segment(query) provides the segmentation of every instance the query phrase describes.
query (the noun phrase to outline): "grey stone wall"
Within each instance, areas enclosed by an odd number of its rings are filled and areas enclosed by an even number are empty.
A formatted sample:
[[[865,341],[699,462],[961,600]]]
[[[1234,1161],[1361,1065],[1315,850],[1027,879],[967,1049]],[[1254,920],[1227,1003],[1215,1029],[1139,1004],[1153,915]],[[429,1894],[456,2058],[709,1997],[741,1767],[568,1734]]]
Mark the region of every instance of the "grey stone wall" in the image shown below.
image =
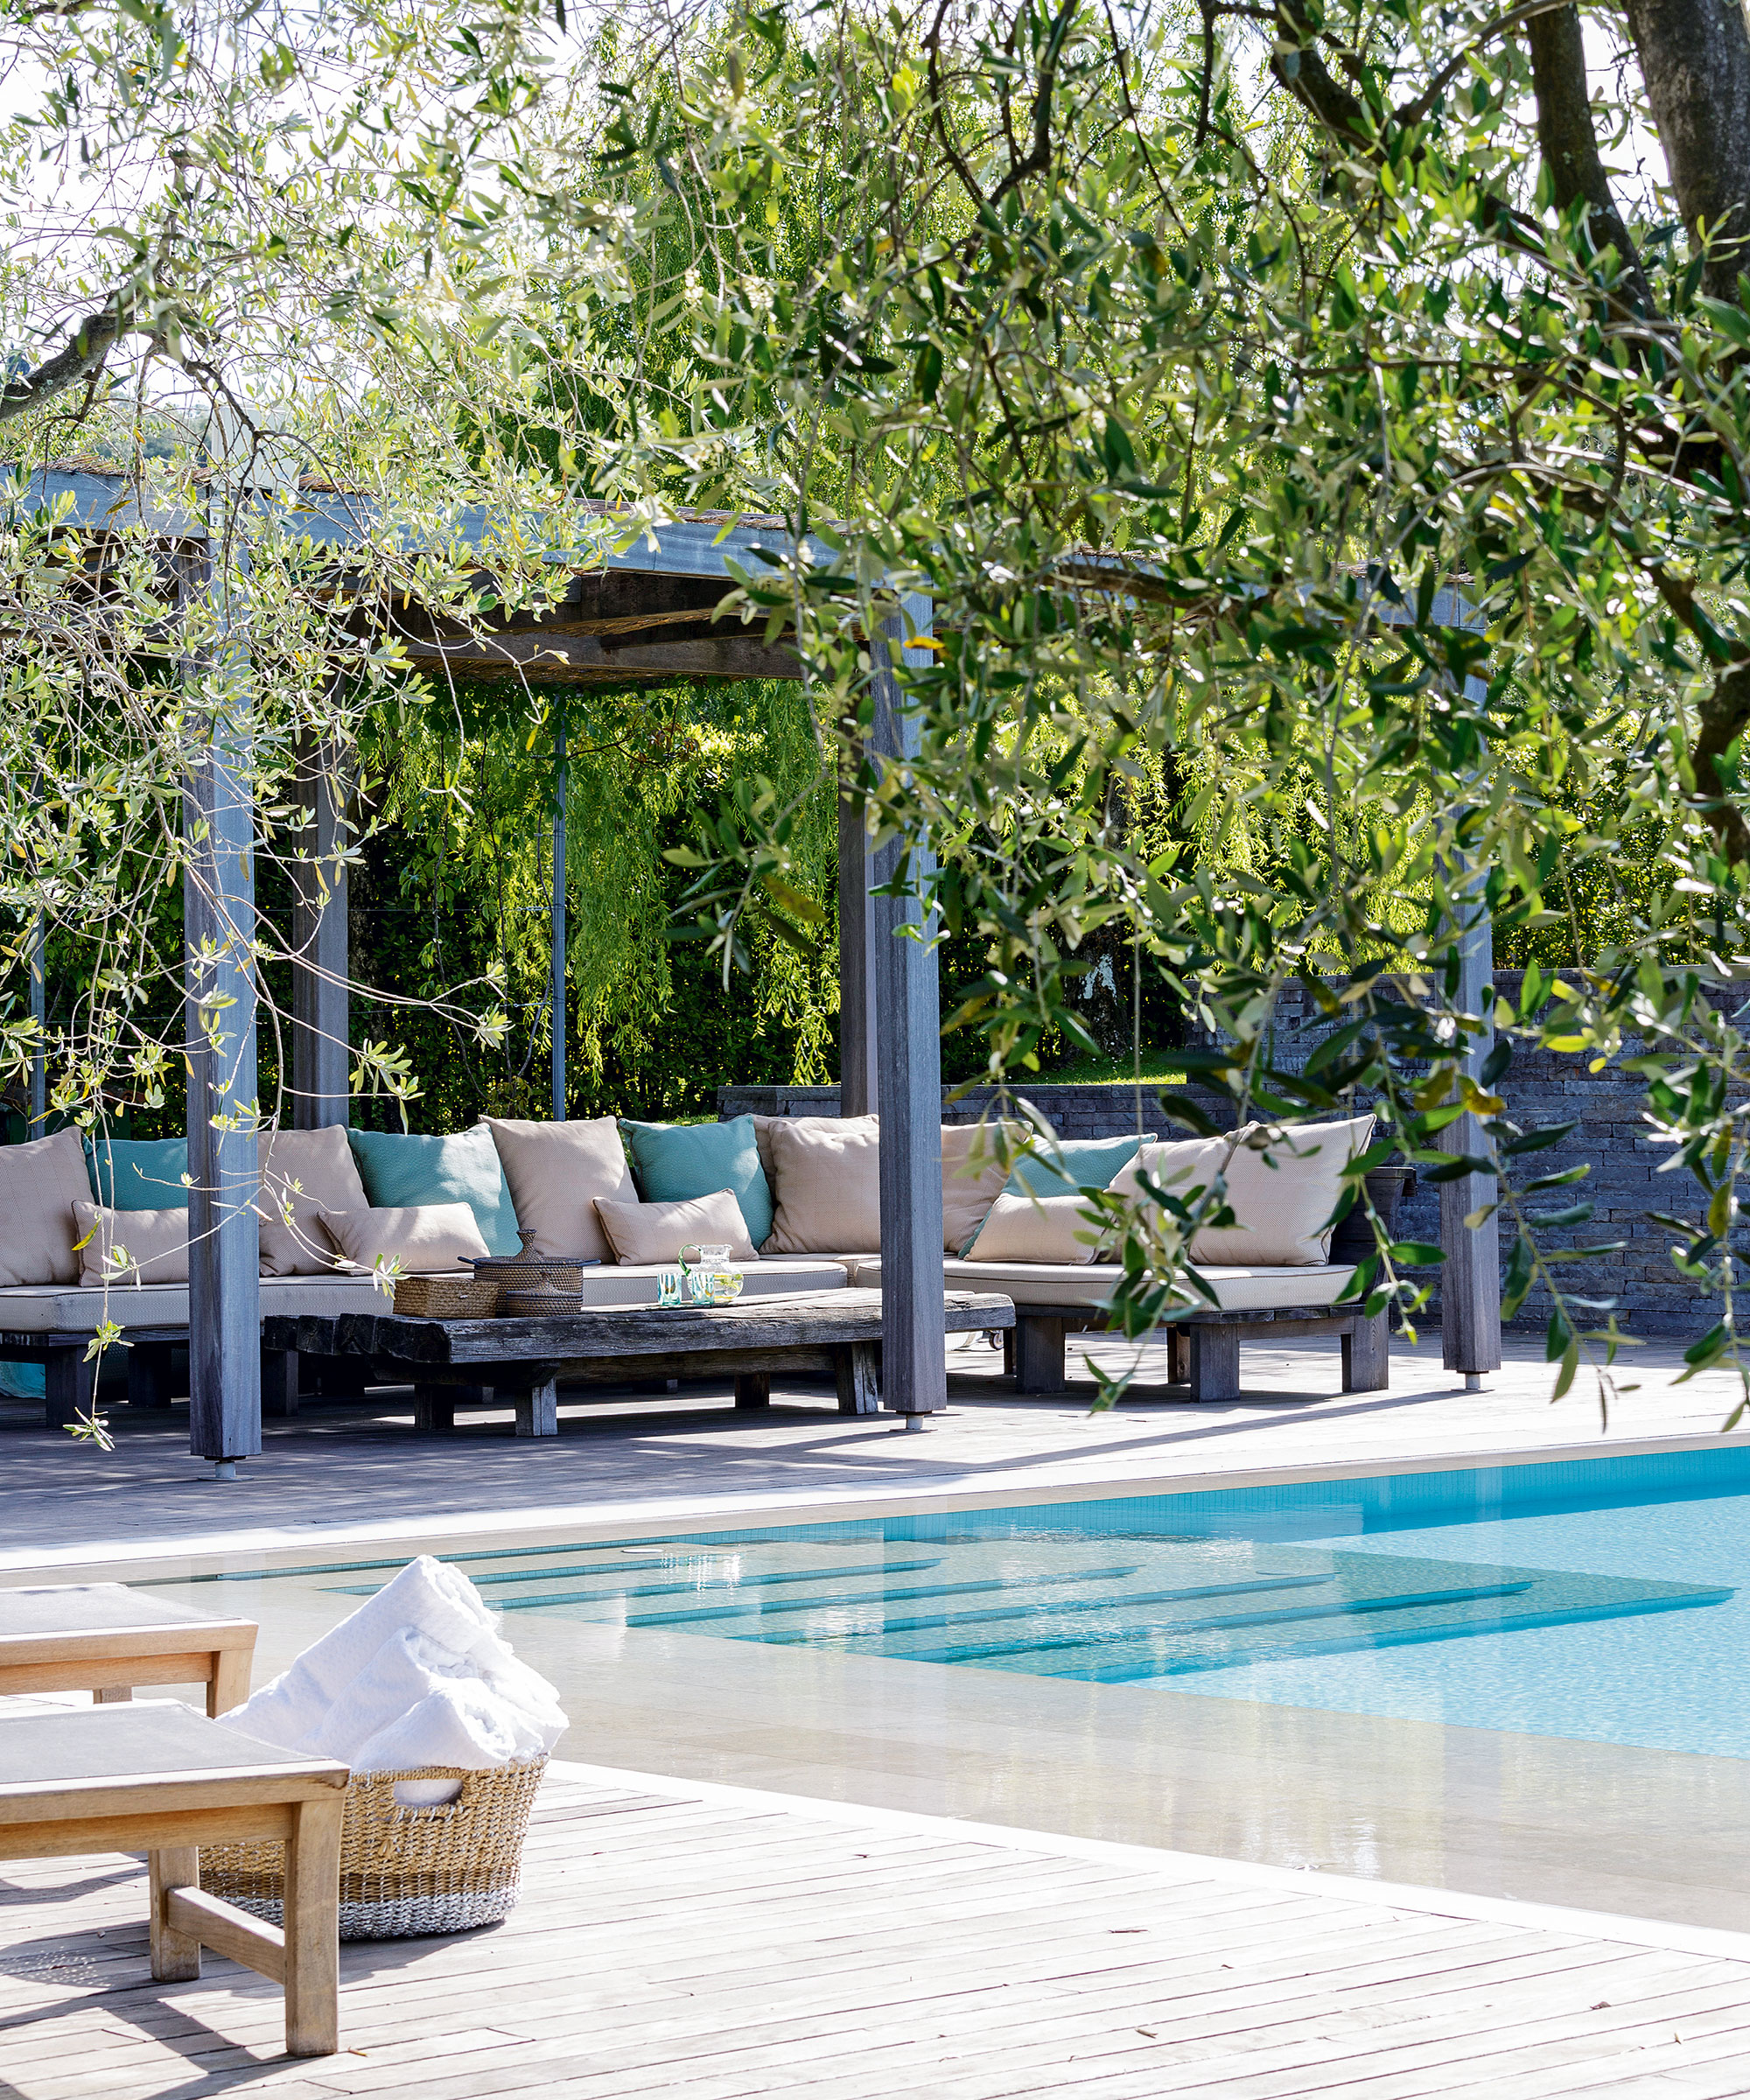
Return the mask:
[[[1550,1206],[1585,1194],[1598,1208],[1589,1226],[1546,1236],[1551,1247],[1623,1241],[1622,1250],[1586,1264],[1565,1264],[1567,1286],[1584,1298],[1616,1298],[1620,1321],[1630,1333],[1694,1334],[1711,1320],[1709,1302],[1671,1267],[1669,1231],[1648,1221],[1653,1208],[1684,1216],[1700,1214],[1699,1189],[1681,1168],[1661,1173],[1672,1148],[1656,1141],[1642,1119],[1642,1084],[1614,1067],[1591,1074],[1585,1057],[1520,1050],[1500,1090],[1513,1120],[1529,1127],[1572,1121],[1578,1126],[1564,1140],[1537,1157],[1539,1171],[1553,1172],[1587,1163],[1592,1172],[1579,1186],[1543,1200]],[[1139,1109],[1135,1090],[1122,1085],[1067,1085],[1039,1082],[1016,1087],[1065,1138],[1116,1136],[1137,1130]],[[736,1087],[718,1089],[719,1114],[836,1115],[836,1088]],[[1304,1061],[1328,1028],[1295,986],[1280,1006],[1273,1057],[1280,1068],[1292,1069]],[[1438,1190],[1424,1183],[1406,1202],[1398,1220],[1402,1236],[1435,1242],[1439,1238]],[[1140,1102],[1142,1128],[1158,1137],[1185,1134],[1167,1116],[1158,1088],[1144,1087]],[[976,1121],[993,1096],[980,1088],[949,1106],[944,1088],[944,1120]],[[1539,1330],[1548,1322],[1548,1295],[1535,1290],[1514,1325]],[[1521,973],[1502,970],[1494,977],[1502,995],[1516,1001]],[[1186,1091],[1220,1124],[1224,1106],[1194,1088]],[[1623,1054],[1633,1057],[1641,1046],[1630,1042]],[[1503,1253],[1510,1237],[1503,1221]]]

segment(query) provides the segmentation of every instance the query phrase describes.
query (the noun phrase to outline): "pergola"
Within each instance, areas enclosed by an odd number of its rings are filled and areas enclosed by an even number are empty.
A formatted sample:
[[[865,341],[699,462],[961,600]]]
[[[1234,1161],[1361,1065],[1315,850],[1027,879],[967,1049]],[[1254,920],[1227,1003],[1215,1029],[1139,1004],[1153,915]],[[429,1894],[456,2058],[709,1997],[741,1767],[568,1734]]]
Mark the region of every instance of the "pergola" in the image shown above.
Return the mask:
[[[187,807],[205,822],[185,891],[185,980],[188,1003],[191,1450],[226,1469],[262,1449],[256,1136],[235,1124],[237,1104],[255,1102],[257,997],[250,952],[256,920],[247,753],[231,746],[231,726],[214,720],[204,766],[189,781]],[[872,853],[858,815],[843,798],[838,805],[842,1115],[880,1114],[883,1403],[914,1428],[946,1404],[940,1127],[942,1107],[938,966],[934,947],[898,932],[919,919],[917,903],[872,893],[894,873],[899,845]],[[798,661],[785,643],[712,622],[711,612],[733,582],[729,564],[757,572],[762,549],[789,553],[783,522],[690,514],[640,532],[634,545],[577,560],[559,604],[543,615],[494,613],[472,632],[405,604],[385,614],[415,668],[433,676],[509,676],[565,687],[800,676]],[[347,902],[340,847],[346,794],[332,754],[312,753],[304,787],[314,829],[294,930],[290,1097],[294,1128],[316,1128],[350,1121]],[[1474,1176],[1442,1188],[1446,1362],[1471,1377],[1499,1365],[1498,1277],[1494,1228],[1466,1230],[1462,1219],[1487,1198]],[[10,501],[32,511],[65,503],[66,525],[95,534],[144,529],[200,558],[207,533],[200,517],[144,512],[122,474],[83,469],[42,470],[14,484]],[[872,643],[874,709],[869,754],[878,765],[900,763],[916,749],[917,726],[902,716],[894,663],[928,661],[905,640],[930,632],[930,601],[913,596]],[[554,892],[555,1116],[564,1115],[564,885],[562,793],[556,815]],[[366,523],[342,494],[314,490],[293,522],[320,545],[357,545]],[[1486,915],[1467,946],[1462,995],[1478,1004],[1492,969]],[[202,984],[228,996],[221,1026],[204,1038],[196,1020]],[[482,545],[488,521],[473,512],[461,524],[465,543]],[[1475,1149],[1466,1116],[1444,1139],[1454,1152]],[[41,1013],[40,968],[32,970],[32,998]],[[248,647],[246,607],[233,639]],[[32,1114],[42,1110],[39,1069]]]
[[[185,893],[185,972],[188,1002],[191,1450],[225,1466],[262,1450],[256,1139],[235,1127],[237,1104],[255,1102],[257,992],[248,949],[256,928],[254,827],[244,752],[228,747],[228,726],[215,721],[204,768],[189,782],[188,807],[206,821]],[[871,854],[857,813],[840,802],[842,1113],[882,1116],[883,1403],[914,1427],[946,1404],[942,1253],[940,1012],[936,955],[926,942],[892,937],[918,906],[870,892],[892,874],[898,847]],[[732,580],[731,561],[757,573],[761,546],[781,552],[782,522],[694,514],[641,533],[632,546],[580,560],[557,606],[543,615],[490,615],[483,636],[406,605],[387,615],[415,668],[434,676],[502,676],[568,686],[799,677],[792,651],[710,619]],[[314,822],[309,873],[294,925],[290,1088],[293,1127],[313,1128],[350,1121],[347,906],[344,867],[332,858],[340,842],[346,793],[330,759],[314,752],[304,786]],[[142,529],[198,556],[207,536],[200,517],[144,510],[123,475],[81,468],[39,471],[15,486],[11,501],[29,511],[66,504],[66,525],[95,534]],[[900,714],[893,660],[928,661],[903,640],[929,632],[929,601],[909,597],[900,618],[872,640],[875,705],[870,750],[877,763],[903,761],[917,733]],[[319,545],[356,545],[367,522],[342,494],[312,490],[291,522]],[[558,836],[554,892],[556,1001],[564,989],[564,834]],[[200,984],[228,995],[222,1025],[204,1040],[195,1017]],[[475,511],[461,521],[464,542],[482,545],[488,520]],[[555,1114],[564,1113],[563,1048],[555,1060]],[[555,1044],[563,1045],[563,1004],[556,1004]],[[247,612],[234,640],[247,648]]]

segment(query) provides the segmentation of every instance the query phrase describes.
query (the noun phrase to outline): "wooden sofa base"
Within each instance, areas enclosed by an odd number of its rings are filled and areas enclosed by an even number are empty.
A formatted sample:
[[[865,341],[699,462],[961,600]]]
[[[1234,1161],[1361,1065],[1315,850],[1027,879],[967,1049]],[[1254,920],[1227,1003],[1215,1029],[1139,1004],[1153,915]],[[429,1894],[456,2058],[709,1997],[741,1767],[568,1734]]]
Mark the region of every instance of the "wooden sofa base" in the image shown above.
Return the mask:
[[[45,1369],[45,1423],[49,1429],[71,1427],[80,1414],[89,1415],[95,1399],[97,1362],[88,1354],[93,1335],[89,1331],[0,1331],[0,1362],[41,1363]],[[357,1400],[364,1397],[371,1367],[354,1357],[323,1356],[263,1347],[262,1353],[262,1404],[264,1418],[296,1417],[302,1399]],[[125,1356],[128,1406],[144,1410],[167,1409],[178,1392],[186,1394],[186,1379],[178,1385],[172,1378],[172,1352],[188,1346],[186,1327],[130,1327],[113,1347]]]
[[[1166,1326],[1169,1383],[1189,1385],[1194,1402],[1232,1400],[1240,1396],[1239,1349],[1242,1340],[1287,1340],[1334,1333],[1341,1338],[1341,1389],[1345,1393],[1387,1390],[1390,1387],[1389,1316],[1384,1311],[1370,1319],[1351,1312],[1334,1313],[1322,1308],[1196,1313]],[[1060,1394],[1066,1389],[1066,1339],[1068,1333],[1104,1330],[1105,1313],[1088,1307],[1016,1305],[1013,1334],[1004,1336],[1004,1369],[1015,1377],[1017,1392],[1026,1395]]]

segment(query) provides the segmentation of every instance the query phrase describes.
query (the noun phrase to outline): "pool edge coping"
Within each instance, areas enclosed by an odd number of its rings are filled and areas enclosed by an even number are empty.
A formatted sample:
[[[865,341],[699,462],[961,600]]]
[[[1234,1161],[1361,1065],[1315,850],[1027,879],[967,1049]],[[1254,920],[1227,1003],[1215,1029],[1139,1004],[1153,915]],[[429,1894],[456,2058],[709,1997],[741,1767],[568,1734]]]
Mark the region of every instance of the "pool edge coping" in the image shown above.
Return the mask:
[[[209,1534],[197,1538],[84,1541],[62,1548],[0,1550],[0,1586],[24,1578],[136,1579],[237,1572],[236,1563],[281,1570],[343,1550],[375,1546],[416,1554],[514,1535],[520,1547],[612,1539],[635,1532],[747,1529],[920,1516],[948,1507],[968,1509],[1025,1508],[1049,1502],[1118,1500],[1545,1464],[1566,1464],[1750,1446],[1750,1431],[1502,1448],[1207,1471],[1085,1475],[1048,1466],[1024,1480],[977,1485],[968,1474],[893,1484],[880,1489],[769,1491],[754,1496],[654,1498],[610,1505],[576,1502],[397,1518],[367,1523]]]
[[[1178,1882],[1223,1880],[1386,1909],[1512,1925],[1522,1929],[1750,1963],[1750,1932],[1434,1887],[1339,1875],[1320,1868],[1299,1868],[963,1818],[716,1782],[692,1780],[555,1758],[549,1768],[554,1774],[674,1799],[776,1810],[818,1820],[1000,1845],[1005,1849],[1099,1861]]]

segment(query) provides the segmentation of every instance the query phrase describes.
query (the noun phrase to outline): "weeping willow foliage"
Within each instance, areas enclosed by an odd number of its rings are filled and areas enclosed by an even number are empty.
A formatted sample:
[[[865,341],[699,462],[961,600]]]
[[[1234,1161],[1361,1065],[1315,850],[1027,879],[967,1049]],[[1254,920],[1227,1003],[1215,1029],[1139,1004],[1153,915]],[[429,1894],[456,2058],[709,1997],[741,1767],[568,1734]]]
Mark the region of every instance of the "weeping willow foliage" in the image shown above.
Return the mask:
[[[566,741],[567,1044],[571,1091],[584,1102],[612,1099],[612,1074],[685,1068],[690,1060],[666,1041],[676,1010],[675,887],[662,855],[738,778],[766,777],[780,794],[805,797],[796,846],[798,879],[825,920],[834,909],[837,825],[830,795],[820,788],[814,726],[795,686],[755,682],[648,690],[544,692],[537,704],[509,684],[466,684],[441,699],[410,692],[370,718],[360,741],[379,823],[395,840],[400,896],[424,920],[410,975],[414,983],[447,984],[474,976],[511,1018],[501,1037],[483,1051],[453,1031],[454,1054],[466,1061],[472,1106],[543,1102],[551,1039],[552,820],[557,788],[554,728],[563,723]],[[836,956],[829,940],[802,952],[762,929],[754,936],[748,1004],[788,1049],[785,1077],[804,1085],[825,1081],[836,995]],[[677,1100],[708,1109],[710,1074],[702,1085],[674,1087]]]

